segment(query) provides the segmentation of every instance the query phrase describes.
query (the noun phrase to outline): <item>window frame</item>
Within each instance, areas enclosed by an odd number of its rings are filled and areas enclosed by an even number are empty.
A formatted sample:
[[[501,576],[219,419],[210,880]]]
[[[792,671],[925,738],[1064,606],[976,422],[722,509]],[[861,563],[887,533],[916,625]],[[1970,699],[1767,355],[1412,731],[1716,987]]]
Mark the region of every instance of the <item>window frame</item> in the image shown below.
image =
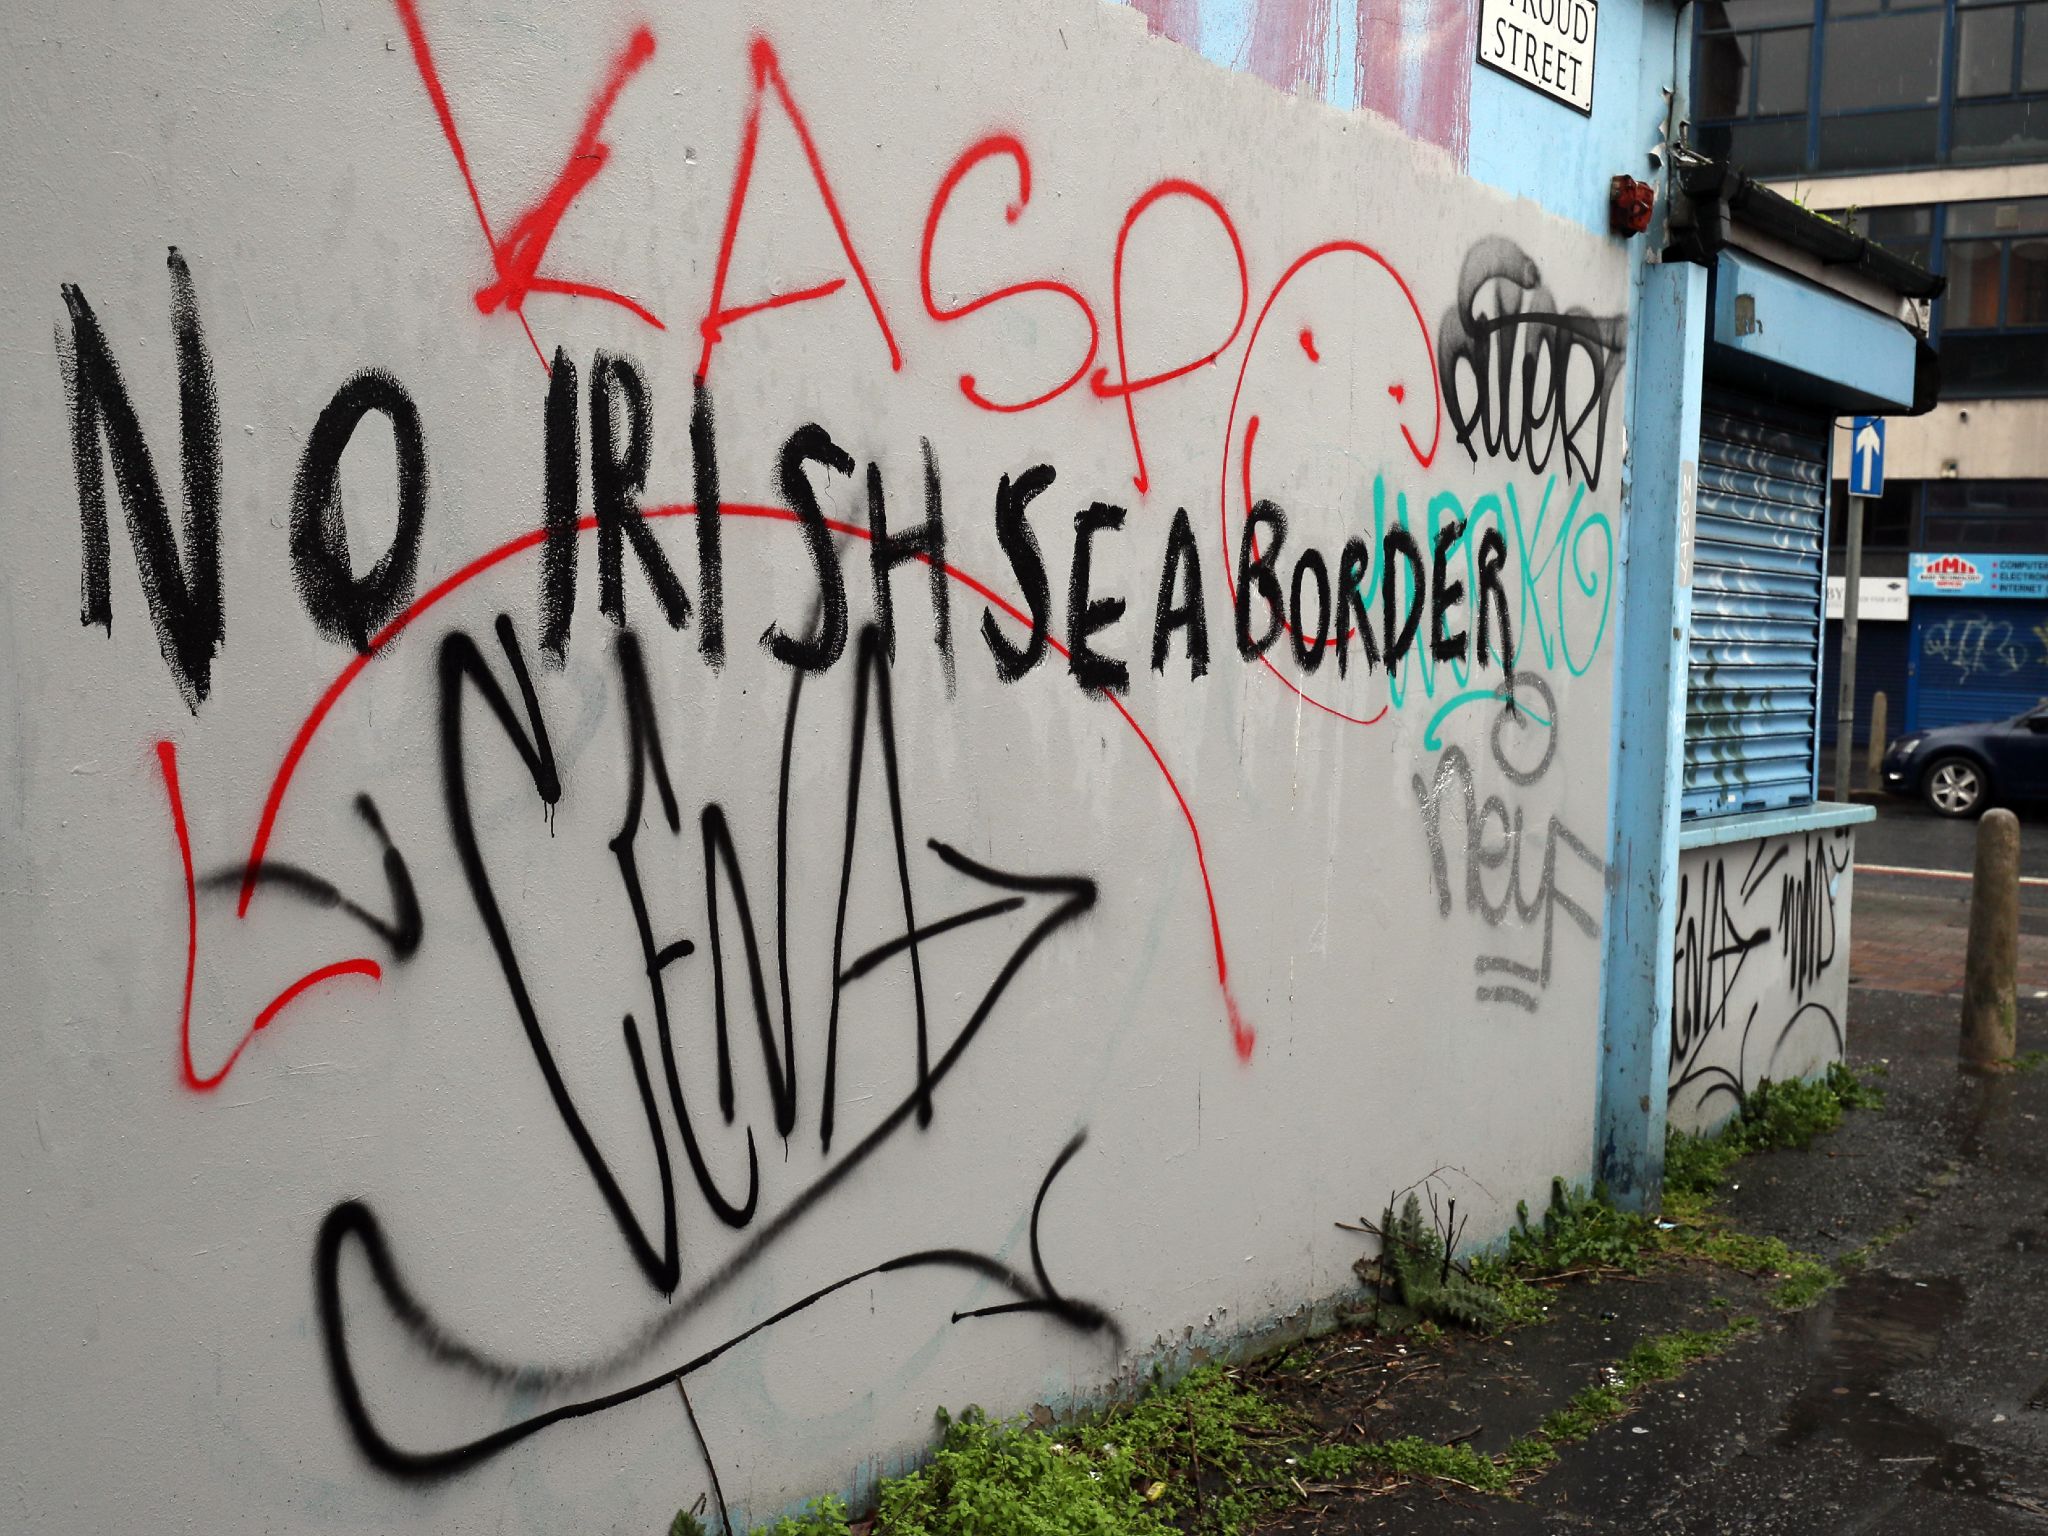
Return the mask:
[[[1949,236],[1951,210],[1964,204],[1946,203],[1937,205],[1933,246],[1938,271],[1946,274],[1951,268],[1951,246],[1995,245],[1999,248],[1997,320],[1989,325],[1956,324],[1949,311],[1949,298],[1945,295],[1934,302],[1929,335],[1937,344],[1947,338],[2019,337],[2036,339],[2048,350],[2048,320],[2013,324],[2007,317],[2011,294],[2012,247],[2015,241],[2048,240],[2048,211],[2038,223],[1992,234]],[[1956,399],[1999,398],[2040,398],[2048,395],[2048,370],[2039,385],[2001,390],[1969,385],[1970,393],[1943,397]],[[1976,200],[1987,203],[2044,201],[2027,197]]]
[[[1956,159],[1957,109],[2035,107],[2048,115],[2048,86],[2025,89],[2023,72],[2027,38],[2033,26],[2048,28],[2048,6],[2041,0],[1879,0],[1871,10],[1854,15],[1830,15],[1830,0],[1814,0],[1807,20],[1708,27],[1705,7],[1696,8],[1690,62],[1694,92],[1697,97],[1704,47],[1710,39],[1732,39],[1739,45],[1766,33],[1802,30],[1808,33],[1806,99],[1798,112],[1757,114],[1758,71],[1752,58],[1745,71],[1743,112],[1735,116],[1696,117],[1687,125],[1695,140],[1711,131],[1801,125],[1803,149],[1797,164],[1763,166],[1763,174],[1800,174],[1853,168],[1822,165],[1822,124],[1866,118],[1933,112],[1935,129],[1933,159],[1886,162],[1883,169],[1926,169],[1961,163],[1980,165],[2022,163],[2005,157]],[[1942,55],[1935,98],[1932,102],[1827,110],[1822,103],[1830,28],[1899,15],[1939,13]],[[2012,50],[2008,88],[2002,94],[1960,95],[1960,35],[1964,16],[1981,17],[1996,13],[2010,18]]]

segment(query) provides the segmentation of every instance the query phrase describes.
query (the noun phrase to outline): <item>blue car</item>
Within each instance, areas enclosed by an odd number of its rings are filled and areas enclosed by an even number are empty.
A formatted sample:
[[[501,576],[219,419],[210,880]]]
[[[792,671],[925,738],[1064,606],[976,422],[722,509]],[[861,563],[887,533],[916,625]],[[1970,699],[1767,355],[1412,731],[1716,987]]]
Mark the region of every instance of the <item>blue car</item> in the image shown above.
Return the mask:
[[[1908,735],[1892,743],[1882,760],[1882,779],[1885,790],[1903,796],[1919,796],[1938,815],[1955,818],[1971,816],[1997,802],[2048,798],[2048,699],[2006,720],[1944,727]]]

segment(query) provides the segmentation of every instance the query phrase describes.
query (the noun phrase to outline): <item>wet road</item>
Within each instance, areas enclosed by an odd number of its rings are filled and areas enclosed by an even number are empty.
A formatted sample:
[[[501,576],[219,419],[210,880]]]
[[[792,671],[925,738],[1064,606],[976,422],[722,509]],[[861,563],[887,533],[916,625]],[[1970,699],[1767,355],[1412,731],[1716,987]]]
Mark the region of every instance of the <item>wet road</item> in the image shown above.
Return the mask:
[[[1857,863],[1968,873],[1973,864],[1976,820],[1951,820],[1935,816],[1917,801],[1888,799],[1877,804],[1878,820],[1857,830]],[[2048,809],[2038,806],[2020,807],[2022,875],[2048,879]]]
[[[1761,1325],[1722,1355],[1647,1393],[1625,1417],[1602,1426],[1514,1499],[1489,1498],[1439,1484],[1308,1506],[1275,1525],[1290,1536],[1644,1536],[2043,1536],[2048,1526],[2048,1070],[1984,1079],[1957,1071],[1953,1011],[1922,996],[1857,991],[1852,997],[1851,1059],[1887,1091],[1884,1108],[1859,1111],[1805,1152],[1772,1152],[1739,1165],[1723,1198],[1738,1229],[1779,1239],[1849,1271],[1843,1284],[1800,1313],[1775,1312],[1767,1281],[1697,1267],[1555,1294],[1550,1321],[1497,1345],[1456,1335],[1433,1346],[1432,1372],[1382,1416],[1435,1441],[1468,1437],[1480,1450],[1501,1450],[1643,1337],[1721,1326],[1734,1313],[1755,1314]],[[2048,1047],[2048,1001],[2021,1002],[2021,1048]]]
[[[1968,922],[1977,822],[1938,818],[1915,802],[1888,801],[1877,806],[1878,819],[1857,828],[1851,963],[1851,983],[1919,993],[1952,994],[1960,990]],[[2022,994],[2048,996],[2048,813],[2030,806],[2021,810],[2020,979]]]

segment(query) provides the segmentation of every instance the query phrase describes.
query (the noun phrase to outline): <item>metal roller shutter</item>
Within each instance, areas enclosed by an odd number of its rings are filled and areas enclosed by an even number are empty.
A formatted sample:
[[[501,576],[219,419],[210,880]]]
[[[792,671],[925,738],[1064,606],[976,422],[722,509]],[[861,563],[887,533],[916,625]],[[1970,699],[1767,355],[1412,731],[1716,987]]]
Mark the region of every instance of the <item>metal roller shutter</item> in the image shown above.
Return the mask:
[[[1688,816],[1733,813],[1810,802],[1814,795],[1823,614],[1829,420],[1817,415],[1789,411],[1729,390],[1709,388],[1703,406],[1697,505],[1682,810]]]
[[[1914,730],[2010,718],[2048,697],[2048,606],[2022,601],[1978,602],[1917,598],[1912,607],[1913,718],[1907,724]]]
[[[1859,625],[1854,744],[1866,745],[1871,724],[1873,697],[1881,689],[1887,698],[1887,735],[1894,739],[1904,733],[1909,666],[1909,622],[1865,619]],[[1825,666],[1820,709],[1821,738],[1824,750],[1832,747],[1836,736],[1839,683],[1840,621],[1828,621],[1825,648]],[[1824,757],[1823,766],[1832,769]]]

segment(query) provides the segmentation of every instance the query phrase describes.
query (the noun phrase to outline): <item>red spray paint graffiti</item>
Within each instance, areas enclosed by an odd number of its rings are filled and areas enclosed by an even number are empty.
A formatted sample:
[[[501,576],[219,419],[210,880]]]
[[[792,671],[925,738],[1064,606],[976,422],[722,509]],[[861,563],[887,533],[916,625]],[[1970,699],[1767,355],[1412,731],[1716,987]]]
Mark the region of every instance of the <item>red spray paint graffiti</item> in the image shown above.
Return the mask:
[[[246,916],[276,823],[297,768],[332,711],[364,671],[404,631],[447,598],[501,565],[543,547],[548,531],[540,527],[477,557],[425,592],[373,637],[368,651],[355,655],[316,701],[289,744],[270,785],[245,863],[237,916]],[[182,1079],[194,1091],[210,1091],[223,1083],[246,1046],[294,1000],[321,983],[346,975],[379,976],[377,963],[360,957],[320,967],[289,986],[255,1018],[218,1070],[203,1076],[192,1065],[189,1042],[197,950],[197,888],[174,744],[164,740],[156,747],[183,866],[188,913],[188,954],[179,1028]],[[1164,781],[1189,832],[1204,893],[1216,979],[1225,1003],[1234,1048],[1240,1060],[1249,1061],[1257,1038],[1230,989],[1228,961],[1217,902],[1198,823],[1164,756],[1125,704],[1112,693],[1092,695],[1110,707],[1137,738]],[[949,564],[945,574],[1015,622],[1030,627],[1031,617],[985,582]],[[724,503],[720,511],[727,517],[787,523],[799,523],[798,513],[783,507]],[[872,530],[839,519],[826,519],[830,531],[853,539],[870,540]],[[693,517],[694,504],[643,508],[646,518]],[[578,533],[596,532],[599,520],[593,515],[578,520]],[[1047,635],[1047,643],[1064,658],[1069,650],[1059,639]]]
[[[655,53],[655,38],[645,26],[636,29],[611,68],[592,103],[566,163],[549,190],[501,237],[494,233],[414,0],[393,0],[407,34],[417,68],[466,187],[498,278],[475,292],[478,311],[488,315],[501,306],[517,316],[544,369],[548,363],[525,315],[526,298],[533,292],[599,300],[621,306],[658,330],[664,324],[639,301],[599,285],[539,275],[548,246],[573,201],[606,165],[611,148],[600,139],[605,122],[626,83]]]

